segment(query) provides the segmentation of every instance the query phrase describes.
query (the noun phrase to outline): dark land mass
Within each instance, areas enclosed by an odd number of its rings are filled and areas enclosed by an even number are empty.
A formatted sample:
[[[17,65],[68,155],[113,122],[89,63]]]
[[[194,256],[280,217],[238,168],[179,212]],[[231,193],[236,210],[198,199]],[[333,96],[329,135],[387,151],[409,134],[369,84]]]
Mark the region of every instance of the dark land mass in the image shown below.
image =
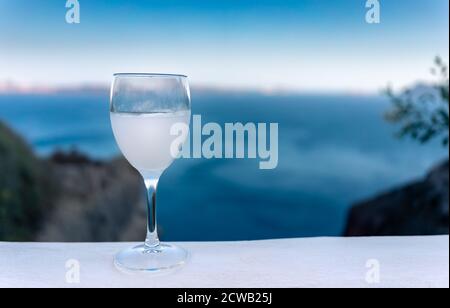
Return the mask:
[[[398,188],[369,200],[355,205],[350,212],[347,228],[345,232],[345,236],[367,236],[402,235],[430,235],[449,234],[449,162],[446,161],[433,169],[425,179]]]
[[[0,241],[67,241],[72,242],[99,241],[141,240],[145,235],[145,208],[143,186],[139,175],[124,159],[120,158],[105,162],[94,161],[75,151],[68,153],[56,153],[48,159],[37,158],[23,140],[0,122]]]

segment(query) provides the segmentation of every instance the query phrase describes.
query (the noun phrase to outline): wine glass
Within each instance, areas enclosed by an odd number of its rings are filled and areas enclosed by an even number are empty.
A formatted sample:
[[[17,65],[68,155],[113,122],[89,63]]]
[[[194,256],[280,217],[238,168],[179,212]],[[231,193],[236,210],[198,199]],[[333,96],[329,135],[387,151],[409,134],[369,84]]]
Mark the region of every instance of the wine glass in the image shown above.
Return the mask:
[[[172,134],[171,128],[180,123],[188,128],[190,120],[190,92],[186,76],[171,74],[152,74],[120,73],[115,74],[111,90],[110,109],[110,115],[113,132],[118,146],[127,160],[142,176],[147,190],[148,218],[147,236],[144,244],[136,247],[127,249],[117,254],[115,258],[115,265],[121,270],[130,271],[158,272],[173,269],[182,265],[186,262],[188,254],[185,250],[177,246],[161,243],[158,238],[156,218],[156,192],[159,179],[164,170],[170,166],[180,150],[185,138],[180,141],[180,137]],[[176,147],[175,154],[172,146],[175,140],[181,143]]]

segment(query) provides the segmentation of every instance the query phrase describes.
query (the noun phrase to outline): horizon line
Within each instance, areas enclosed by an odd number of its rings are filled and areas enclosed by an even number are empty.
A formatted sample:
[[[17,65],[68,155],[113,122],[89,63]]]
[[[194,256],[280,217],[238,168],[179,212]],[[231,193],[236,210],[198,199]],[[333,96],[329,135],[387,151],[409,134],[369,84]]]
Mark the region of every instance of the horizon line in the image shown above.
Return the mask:
[[[381,93],[382,89],[377,90],[351,89],[343,89],[339,90],[333,89],[299,89],[279,87],[247,87],[225,86],[198,84],[193,84],[189,87],[194,91],[209,92],[246,93],[255,93],[263,95],[337,95],[360,96],[375,96]],[[89,93],[109,93],[110,89],[110,85],[103,83],[82,83],[70,85],[23,85],[10,81],[0,82],[0,94],[5,95],[12,95],[27,94],[34,95],[74,93],[80,93],[84,92]]]

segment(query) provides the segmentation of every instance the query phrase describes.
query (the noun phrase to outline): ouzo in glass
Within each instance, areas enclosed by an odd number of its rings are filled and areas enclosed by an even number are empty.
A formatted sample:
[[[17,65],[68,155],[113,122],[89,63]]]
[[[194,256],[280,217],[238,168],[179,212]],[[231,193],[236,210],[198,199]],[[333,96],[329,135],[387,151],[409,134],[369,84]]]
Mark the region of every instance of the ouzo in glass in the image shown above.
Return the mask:
[[[141,245],[127,249],[117,254],[114,261],[116,266],[122,270],[136,272],[160,272],[174,269],[186,263],[188,252],[177,246],[161,243],[158,237],[156,215],[156,193],[159,179],[165,169],[171,165],[176,156],[173,145],[175,140],[180,144],[180,137],[171,133],[171,128],[178,123],[189,125],[191,114],[191,105],[190,94],[187,77],[183,75],[171,74],[154,74],[121,73],[115,74],[111,89],[110,110],[111,124],[116,141],[125,158],[141,175],[147,191],[147,236],[145,242]],[[181,152],[181,145],[175,149]]]

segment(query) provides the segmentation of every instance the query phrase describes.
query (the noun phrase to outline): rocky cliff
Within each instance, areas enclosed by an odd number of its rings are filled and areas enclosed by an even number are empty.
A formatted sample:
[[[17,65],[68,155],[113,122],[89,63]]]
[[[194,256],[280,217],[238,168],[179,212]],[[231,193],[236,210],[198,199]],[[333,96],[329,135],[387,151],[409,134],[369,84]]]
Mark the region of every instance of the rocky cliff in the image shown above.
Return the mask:
[[[145,196],[140,177],[128,164],[125,160],[120,158],[107,162],[96,162],[76,152],[66,154],[58,152],[48,159],[40,159],[36,157],[23,140],[0,122],[0,240],[17,241],[103,241],[142,240],[145,235]]]
[[[449,163],[448,161],[438,166],[431,171],[425,179],[415,182],[354,206],[350,212],[347,227],[345,233],[346,236],[373,236],[396,235],[426,235],[449,234]]]
[[[44,217],[44,222],[36,235],[36,240],[57,242],[62,241],[78,242],[119,241],[124,240],[128,241],[141,240],[145,237],[145,199],[144,186],[140,177],[134,169],[122,158],[103,163],[90,160],[79,153],[73,152],[69,154],[57,153],[48,160],[49,169],[47,171],[52,179],[59,179],[54,195],[54,203],[53,210]]]
[[[0,240],[14,240],[19,241],[32,239],[38,229],[40,221],[45,213],[51,210],[53,185],[50,177],[46,175],[47,163],[43,161],[39,161],[22,139],[0,122]]]

